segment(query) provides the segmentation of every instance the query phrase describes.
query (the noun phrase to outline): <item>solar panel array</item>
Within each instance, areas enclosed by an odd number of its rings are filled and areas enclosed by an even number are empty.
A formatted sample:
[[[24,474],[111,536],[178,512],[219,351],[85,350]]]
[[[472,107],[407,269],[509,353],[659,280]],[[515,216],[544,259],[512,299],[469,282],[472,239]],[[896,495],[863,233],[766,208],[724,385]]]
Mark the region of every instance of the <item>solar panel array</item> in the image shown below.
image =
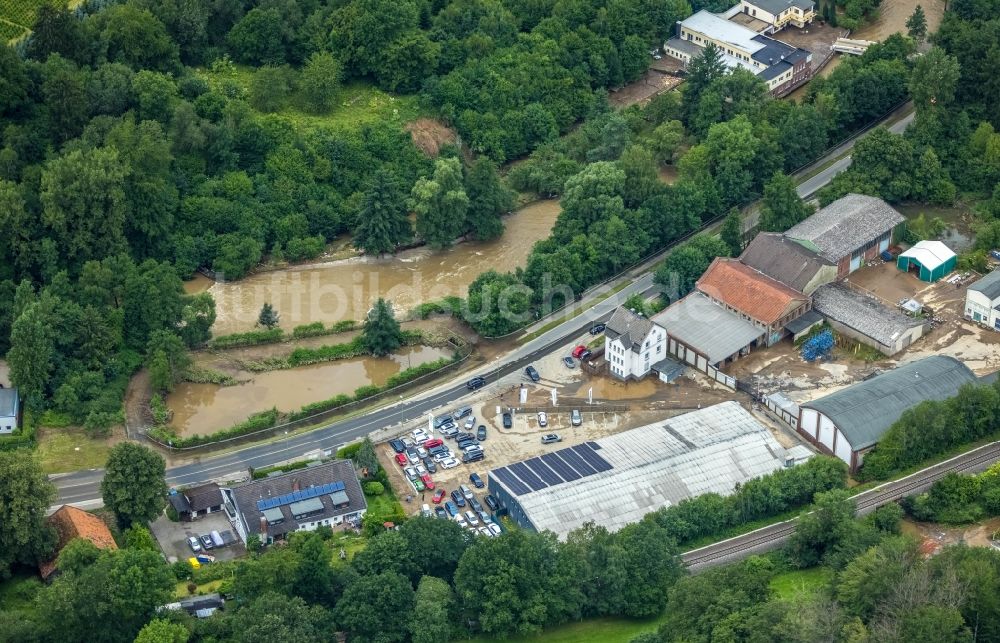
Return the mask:
[[[265,510],[286,505],[338,491],[342,491],[346,488],[344,482],[339,481],[309,488],[278,496],[272,498],[262,499],[257,501],[257,509],[261,512]]]
[[[565,448],[504,467],[492,470],[489,475],[498,480],[516,497],[552,486],[581,479],[614,468],[596,452],[600,447],[596,442],[588,442],[584,444]]]

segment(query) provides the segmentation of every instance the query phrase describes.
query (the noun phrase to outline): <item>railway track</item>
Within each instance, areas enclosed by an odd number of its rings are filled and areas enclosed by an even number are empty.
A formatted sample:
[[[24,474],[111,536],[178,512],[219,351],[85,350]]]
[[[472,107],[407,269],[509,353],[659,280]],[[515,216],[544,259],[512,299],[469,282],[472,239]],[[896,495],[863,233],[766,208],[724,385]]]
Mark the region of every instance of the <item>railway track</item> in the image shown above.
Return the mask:
[[[981,471],[1000,459],[1000,442],[993,442],[931,466],[898,480],[885,483],[855,496],[857,515],[865,515],[882,505],[925,490],[949,473],[971,473]],[[682,555],[682,562],[693,572],[741,559],[753,554],[760,553],[779,547],[794,533],[798,518],[770,525],[742,535],[687,552]]]

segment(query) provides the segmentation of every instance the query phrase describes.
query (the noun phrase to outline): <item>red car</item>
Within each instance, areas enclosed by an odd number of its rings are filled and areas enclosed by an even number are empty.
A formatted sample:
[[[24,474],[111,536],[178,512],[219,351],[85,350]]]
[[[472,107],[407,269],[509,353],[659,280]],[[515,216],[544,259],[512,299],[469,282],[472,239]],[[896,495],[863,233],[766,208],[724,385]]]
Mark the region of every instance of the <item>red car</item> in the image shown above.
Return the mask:
[[[591,351],[587,347],[582,345],[577,345],[573,350],[571,354],[573,358],[583,360],[591,355]]]
[[[446,491],[443,489],[438,489],[433,496],[432,501],[436,504],[440,504],[446,495]]]
[[[439,446],[443,446],[443,440],[438,438],[434,438],[436,439],[431,439],[427,441],[423,444],[424,448],[429,449]]]
[[[430,474],[425,474],[421,476],[421,480],[423,481],[424,485],[427,490],[432,490],[436,488]]]
[[[408,462],[407,457],[405,453],[400,453],[395,455],[395,461],[401,466],[407,466]]]

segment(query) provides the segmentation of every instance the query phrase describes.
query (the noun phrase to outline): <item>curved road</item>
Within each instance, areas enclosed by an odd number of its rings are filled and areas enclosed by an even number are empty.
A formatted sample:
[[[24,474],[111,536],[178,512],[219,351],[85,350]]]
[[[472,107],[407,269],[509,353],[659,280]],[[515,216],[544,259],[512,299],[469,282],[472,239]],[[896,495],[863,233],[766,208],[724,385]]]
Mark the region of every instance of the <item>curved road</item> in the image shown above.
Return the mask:
[[[456,377],[451,383],[420,394],[405,402],[374,411],[364,416],[340,421],[310,432],[292,436],[286,439],[250,446],[219,455],[209,455],[188,464],[172,467],[167,470],[167,483],[172,486],[188,485],[219,478],[244,470],[249,466],[258,468],[303,456],[319,449],[331,449],[382,428],[399,423],[400,418],[412,420],[444,406],[455,404],[468,394],[464,382],[474,375],[483,375],[489,384],[505,376],[519,371],[534,360],[567,343],[582,333],[596,321],[606,320],[618,305],[634,293],[651,293],[654,289],[651,272],[638,277],[622,290],[601,301],[591,304],[593,300],[608,292],[608,287],[589,293],[579,305],[586,309],[582,314],[559,325],[506,355],[506,361],[498,368],[491,364]],[[57,505],[70,504],[89,508],[101,505],[100,481],[104,470],[94,469],[49,476],[58,489]],[[801,181],[798,187],[799,196],[807,199],[850,165],[851,158],[848,153],[855,143],[866,134],[867,130],[831,151],[811,166],[823,168]],[[880,121],[896,134],[902,132],[914,117],[909,104]],[[543,319],[533,327],[545,324]]]

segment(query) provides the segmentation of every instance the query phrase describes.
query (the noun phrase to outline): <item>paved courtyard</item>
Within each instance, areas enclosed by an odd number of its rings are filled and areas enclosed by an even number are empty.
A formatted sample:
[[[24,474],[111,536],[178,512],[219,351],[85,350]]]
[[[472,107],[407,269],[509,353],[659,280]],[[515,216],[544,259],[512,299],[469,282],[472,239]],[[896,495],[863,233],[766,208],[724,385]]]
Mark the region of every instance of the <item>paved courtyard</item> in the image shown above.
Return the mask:
[[[151,525],[151,530],[168,561],[172,563],[181,560],[186,560],[194,555],[187,542],[188,537],[193,536],[197,537],[206,534],[210,534],[213,530],[221,532],[228,530],[235,533],[224,511],[207,515],[192,522],[172,522],[163,513]],[[230,560],[245,554],[245,549],[241,543],[237,544],[221,548],[216,547],[204,553],[214,556],[219,561]]]

